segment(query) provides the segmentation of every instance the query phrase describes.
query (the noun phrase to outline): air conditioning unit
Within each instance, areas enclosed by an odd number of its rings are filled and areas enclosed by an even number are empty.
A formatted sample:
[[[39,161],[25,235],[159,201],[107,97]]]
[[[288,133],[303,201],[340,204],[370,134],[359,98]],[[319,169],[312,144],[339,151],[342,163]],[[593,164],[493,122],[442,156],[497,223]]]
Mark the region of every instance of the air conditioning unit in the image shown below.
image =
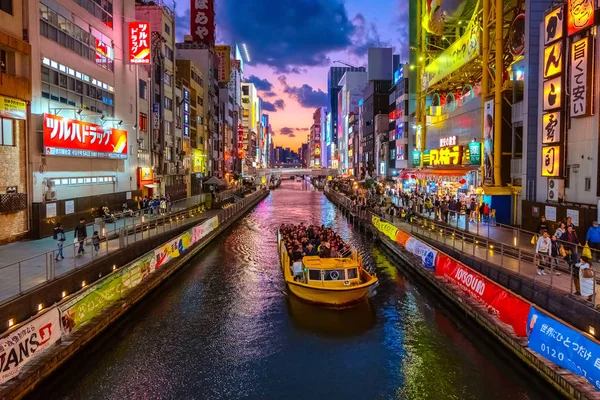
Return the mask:
[[[48,201],[52,201],[57,200],[56,190],[50,189],[45,192],[45,200]]]
[[[557,202],[564,198],[564,180],[562,179],[548,178],[548,192],[547,199],[548,201]]]

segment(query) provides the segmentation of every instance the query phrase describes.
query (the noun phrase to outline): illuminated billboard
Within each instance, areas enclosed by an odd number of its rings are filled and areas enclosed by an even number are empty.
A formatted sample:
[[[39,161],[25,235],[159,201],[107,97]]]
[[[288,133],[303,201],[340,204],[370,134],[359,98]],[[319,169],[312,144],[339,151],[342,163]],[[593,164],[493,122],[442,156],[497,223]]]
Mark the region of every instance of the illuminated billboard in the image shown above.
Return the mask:
[[[129,48],[128,59],[130,64],[150,64],[151,61],[150,56],[150,30],[148,22],[129,22],[128,26],[129,42]]]
[[[101,126],[84,121],[72,120],[50,114],[44,114],[43,135],[43,152],[47,155],[79,157],[94,158],[103,158],[126,159],[128,154],[127,131],[118,129],[106,129]]]
[[[214,0],[190,0],[190,4],[191,34],[193,41],[209,45],[214,45],[215,41],[215,19]]]

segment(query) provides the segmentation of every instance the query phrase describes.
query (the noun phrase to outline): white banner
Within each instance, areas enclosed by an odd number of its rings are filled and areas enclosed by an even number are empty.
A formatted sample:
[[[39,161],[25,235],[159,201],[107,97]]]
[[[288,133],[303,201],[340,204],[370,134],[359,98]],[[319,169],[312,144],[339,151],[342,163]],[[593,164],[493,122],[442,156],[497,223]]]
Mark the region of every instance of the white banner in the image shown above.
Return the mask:
[[[591,43],[589,37],[586,37],[573,43],[571,47],[570,87],[571,93],[570,102],[571,108],[570,113],[571,117],[578,117],[590,115],[590,89],[591,83],[589,78],[591,74],[590,72],[591,60]]]
[[[45,350],[60,339],[61,335],[59,310],[55,307],[36,318],[9,333],[0,340],[0,383],[3,383],[17,376],[20,372],[21,368],[35,358]]]
[[[405,248],[411,253],[421,258],[425,267],[429,269],[435,269],[435,260],[438,252],[426,244],[412,237],[407,240]]]

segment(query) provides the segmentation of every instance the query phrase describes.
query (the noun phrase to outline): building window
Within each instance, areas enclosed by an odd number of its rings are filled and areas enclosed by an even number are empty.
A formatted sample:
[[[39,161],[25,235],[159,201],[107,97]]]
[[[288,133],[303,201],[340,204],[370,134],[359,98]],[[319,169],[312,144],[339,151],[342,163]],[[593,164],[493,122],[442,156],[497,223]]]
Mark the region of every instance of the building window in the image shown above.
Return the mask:
[[[585,191],[591,191],[591,179],[590,177],[586,177],[585,180]]]
[[[243,111],[243,117],[245,118],[249,118],[249,110],[245,109]]]
[[[139,125],[140,131],[145,132],[147,132],[147,120],[148,118],[146,114],[144,113],[140,113],[139,116]]]
[[[13,119],[8,119],[2,118],[0,126],[1,132],[0,141],[0,145],[5,146],[15,146],[14,140]]]
[[[242,89],[242,94],[245,96],[249,96],[249,87],[247,86],[243,86]]]
[[[147,82],[144,80],[139,79],[139,98],[143,99],[147,99]]]
[[[165,149],[165,158],[167,161],[171,161],[172,159],[172,148],[169,146],[168,145]]]
[[[0,69],[2,73],[7,73],[7,52],[4,50],[0,50]]]
[[[51,60],[44,58],[41,70],[42,85],[41,90],[42,99],[43,98],[98,113],[102,113],[110,116],[114,115],[114,88],[102,82],[80,73],[61,64],[56,63]]]
[[[170,59],[168,60],[173,61],[173,52],[171,48],[169,46],[165,45],[165,58]]]
[[[45,37],[76,53],[103,68],[114,72],[114,50],[106,44],[89,32],[89,25],[87,29],[82,28],[73,22],[72,17],[67,18],[61,15],[47,5],[40,3],[40,34]]]
[[[173,102],[171,98],[165,96],[164,99],[164,108],[168,110],[172,111],[173,106]]]
[[[0,10],[12,15],[13,13],[13,6],[12,4],[13,0],[0,0]]]
[[[165,23],[165,29],[164,27],[165,32],[167,35],[171,35],[171,28],[169,24]]]
[[[169,86],[172,86],[172,76],[170,74],[166,73],[165,74],[163,79],[165,84]]]
[[[112,29],[113,27],[113,4],[112,0],[75,0],[75,2],[88,11],[88,12],[101,21],[108,27]]]
[[[171,122],[165,120],[163,125],[164,127],[164,131],[165,135],[171,135]]]
[[[197,96],[197,101],[198,105],[203,106],[203,98],[201,96]]]

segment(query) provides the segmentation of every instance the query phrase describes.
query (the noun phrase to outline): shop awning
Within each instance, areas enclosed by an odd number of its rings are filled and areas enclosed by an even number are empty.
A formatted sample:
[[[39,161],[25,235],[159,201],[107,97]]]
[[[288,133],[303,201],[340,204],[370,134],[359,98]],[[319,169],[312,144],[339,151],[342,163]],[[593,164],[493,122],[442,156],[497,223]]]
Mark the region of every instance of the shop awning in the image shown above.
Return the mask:
[[[418,179],[426,179],[429,177],[445,177],[443,176],[452,177],[462,177],[469,173],[469,172],[478,170],[479,168],[478,166],[468,167],[444,168],[427,168],[414,172]]]
[[[145,185],[144,186],[144,187],[149,188],[158,188],[158,185],[156,184],[147,184]]]

